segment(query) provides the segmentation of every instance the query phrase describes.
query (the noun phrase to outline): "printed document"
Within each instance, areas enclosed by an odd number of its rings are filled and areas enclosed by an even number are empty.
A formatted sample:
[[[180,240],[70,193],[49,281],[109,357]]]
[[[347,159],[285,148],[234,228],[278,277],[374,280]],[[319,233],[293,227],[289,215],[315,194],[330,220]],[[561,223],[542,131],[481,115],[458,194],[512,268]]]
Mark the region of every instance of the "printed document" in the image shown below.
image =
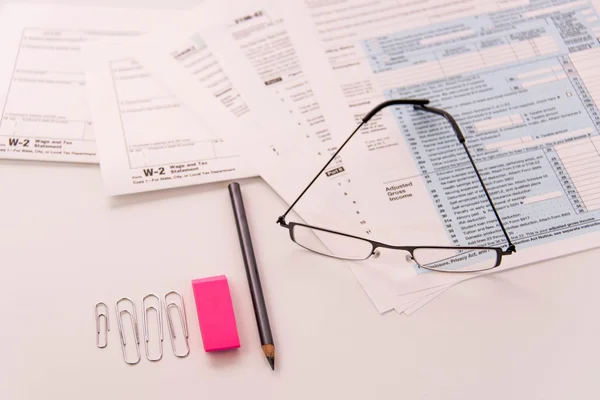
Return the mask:
[[[121,39],[138,35],[165,19],[177,15],[174,11],[154,10],[105,9],[89,7],[28,5],[6,5],[0,18],[0,45],[3,50],[0,66],[0,159],[11,159],[97,163],[94,128],[86,95],[86,84],[81,50],[83,43],[104,38]]]
[[[247,177],[256,175],[239,155],[220,138],[219,133],[229,115],[213,97],[207,95],[203,103],[206,113],[197,115],[175,97],[138,62],[128,53],[124,44],[92,43],[85,50],[87,66],[86,72],[99,152],[101,170],[107,194],[115,195],[185,186]]]

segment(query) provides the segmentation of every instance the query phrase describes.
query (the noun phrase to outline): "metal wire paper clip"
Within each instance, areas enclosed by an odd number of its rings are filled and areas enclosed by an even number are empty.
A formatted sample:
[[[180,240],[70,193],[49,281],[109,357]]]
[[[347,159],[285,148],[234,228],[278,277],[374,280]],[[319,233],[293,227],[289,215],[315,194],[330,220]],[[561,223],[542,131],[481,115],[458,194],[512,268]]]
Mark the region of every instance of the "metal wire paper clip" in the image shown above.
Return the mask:
[[[117,317],[118,328],[121,339],[121,345],[124,361],[130,365],[138,364],[141,359],[139,344],[140,343],[139,339],[137,315],[134,302],[128,298],[122,298],[117,301],[115,306]],[[123,315],[129,316],[131,324],[133,330],[134,344],[136,348],[137,359],[133,360],[128,360],[127,356],[126,347],[127,344],[125,334],[123,328],[123,320],[122,322]],[[120,310],[119,304],[124,301],[131,303],[131,311],[127,309]]]
[[[187,319],[184,302],[182,297],[177,291],[171,291],[164,296],[165,308],[172,347],[174,355],[180,358],[186,357],[190,352],[190,350],[188,338]],[[185,353],[179,354],[177,353],[175,340],[176,336],[170,309],[176,309],[180,320],[185,341],[186,349]],[[175,302],[170,302],[167,300],[170,295],[176,295],[179,299],[179,305]]]
[[[145,350],[146,356],[149,361],[158,361],[162,359],[163,353],[163,327],[161,305],[160,298],[154,294],[148,294],[143,299],[142,304],[143,312],[142,316],[143,322],[143,329],[145,344]],[[155,311],[157,317],[158,345],[159,353],[157,357],[153,358],[150,356],[149,343],[150,339],[148,322],[149,318],[149,311]],[[154,297],[156,305],[152,305],[146,306],[147,299],[149,299]]]
[[[97,335],[96,336],[96,343],[98,348],[105,348],[108,343],[108,331],[110,331],[109,318],[108,314],[109,312],[108,307],[104,302],[100,302],[95,305],[95,318]],[[104,327],[104,337],[105,337],[103,346],[100,344],[101,328],[101,320],[103,316],[105,322]],[[99,311],[100,307],[104,307],[104,311]]]

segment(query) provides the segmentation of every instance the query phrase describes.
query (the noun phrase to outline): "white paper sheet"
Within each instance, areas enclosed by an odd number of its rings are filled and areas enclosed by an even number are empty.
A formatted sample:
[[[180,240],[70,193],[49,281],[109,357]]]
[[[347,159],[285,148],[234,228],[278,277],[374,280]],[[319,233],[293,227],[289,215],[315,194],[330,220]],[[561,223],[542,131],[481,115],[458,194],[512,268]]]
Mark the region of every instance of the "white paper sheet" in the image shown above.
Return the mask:
[[[436,287],[402,295],[396,297],[395,311],[401,314],[404,313],[408,316],[407,310],[414,310],[415,311],[444,292],[452,286],[450,285],[445,285]]]
[[[453,285],[448,285],[448,286],[420,299],[408,307],[404,308],[403,313],[408,316],[412,315],[414,313],[426,305],[445,292],[448,288]]]
[[[147,71],[145,67],[128,54],[126,44],[91,43],[85,49],[87,67],[86,72],[104,186],[109,195],[116,195],[178,187],[247,177],[256,175],[250,167],[219,135],[220,125],[218,121],[229,119],[229,115],[212,96],[198,97],[209,113],[197,115],[184,105]]]
[[[125,38],[137,36],[158,23],[178,13],[174,11],[147,10],[108,9],[72,6],[12,5],[4,6],[0,21],[0,45],[4,51],[0,63],[0,159],[13,159],[97,163],[94,129],[86,94],[86,86],[81,48],[83,43],[104,38]]]

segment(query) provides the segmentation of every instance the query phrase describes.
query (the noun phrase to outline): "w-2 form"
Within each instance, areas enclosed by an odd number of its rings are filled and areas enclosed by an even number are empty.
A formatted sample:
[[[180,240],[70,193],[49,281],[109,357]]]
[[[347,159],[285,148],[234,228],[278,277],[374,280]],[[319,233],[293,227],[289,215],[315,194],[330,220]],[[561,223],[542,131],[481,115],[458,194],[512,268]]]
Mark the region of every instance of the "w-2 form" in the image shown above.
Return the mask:
[[[83,63],[82,48],[86,42],[118,38],[122,40],[137,36],[150,27],[177,13],[154,10],[105,9],[91,7],[30,5],[12,4],[4,6],[0,20],[0,44],[3,50],[3,56],[0,60],[0,159],[12,159],[91,163],[97,163],[95,136],[87,94],[86,78]]]

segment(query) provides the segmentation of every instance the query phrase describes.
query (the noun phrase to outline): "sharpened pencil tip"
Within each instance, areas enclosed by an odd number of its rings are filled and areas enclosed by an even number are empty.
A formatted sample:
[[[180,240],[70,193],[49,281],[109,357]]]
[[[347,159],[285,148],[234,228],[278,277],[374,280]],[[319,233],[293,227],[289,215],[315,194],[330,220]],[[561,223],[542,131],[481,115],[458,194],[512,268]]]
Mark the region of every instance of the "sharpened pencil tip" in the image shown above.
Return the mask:
[[[275,361],[274,357],[266,357],[273,371],[274,371],[275,367]]]

